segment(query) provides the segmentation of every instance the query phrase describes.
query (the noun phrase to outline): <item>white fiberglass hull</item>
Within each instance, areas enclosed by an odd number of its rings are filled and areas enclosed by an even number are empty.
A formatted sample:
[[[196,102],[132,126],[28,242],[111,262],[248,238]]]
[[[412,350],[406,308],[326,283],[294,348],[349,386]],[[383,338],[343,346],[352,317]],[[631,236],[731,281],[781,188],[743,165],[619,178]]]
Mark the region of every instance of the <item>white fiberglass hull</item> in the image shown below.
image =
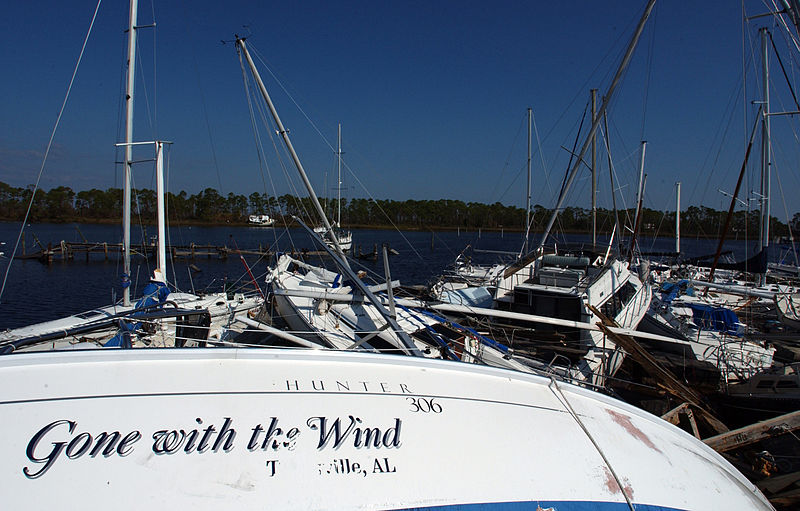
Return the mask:
[[[719,369],[725,381],[743,381],[771,367],[776,349],[767,344],[739,335],[734,335],[711,328],[701,328],[695,323],[691,306],[693,304],[714,306],[715,304],[696,297],[684,296],[668,303],[658,298],[654,299],[653,306],[649,312],[654,321],[666,329],[674,331],[676,336],[686,340],[698,360],[711,363]],[[743,325],[739,325],[739,330],[744,331]]]
[[[0,491],[7,509],[367,509],[442,508],[467,504],[469,509],[631,509],[625,497],[639,509],[771,509],[760,492],[710,448],[664,421],[618,401],[579,388],[520,373],[453,362],[376,354],[268,349],[143,350],[24,353],[0,357],[0,384],[5,390],[0,405],[4,433],[0,439]]]
[[[168,294],[168,302],[172,303],[178,308],[189,311],[208,311],[212,321],[208,335],[209,339],[222,339],[225,330],[238,314],[244,314],[260,306],[264,302],[260,297],[237,294],[229,299],[225,293],[215,293],[202,296],[177,292]],[[122,318],[135,311],[135,305],[126,306],[116,304],[57,319],[0,332],[0,346],[22,339],[64,332],[116,318]],[[30,350],[70,349],[76,347],[101,346],[118,332],[117,325],[109,322],[107,326],[88,333],[66,335],[62,338],[29,346],[23,349]],[[157,327],[147,334],[147,345],[160,347],[176,345],[174,332],[175,318],[167,318],[157,322]],[[137,346],[135,338],[133,346]]]

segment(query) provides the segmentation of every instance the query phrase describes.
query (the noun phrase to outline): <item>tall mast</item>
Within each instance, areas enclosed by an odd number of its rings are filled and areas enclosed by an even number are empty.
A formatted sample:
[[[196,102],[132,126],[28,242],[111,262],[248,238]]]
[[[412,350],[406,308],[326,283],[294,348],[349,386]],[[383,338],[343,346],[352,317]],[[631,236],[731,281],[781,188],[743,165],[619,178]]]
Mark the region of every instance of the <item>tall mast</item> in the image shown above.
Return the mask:
[[[166,263],[166,210],[164,174],[163,154],[164,145],[164,141],[156,141],[156,164],[157,208],[157,226],[158,230],[157,247],[158,252],[157,257],[157,265],[162,277],[166,279],[167,272]]]
[[[288,135],[288,131],[284,127],[253,61],[246,47],[245,40],[237,37],[236,43],[242,52],[258,85],[260,93],[266,102],[275,123],[287,149],[288,150],[305,186],[315,208],[319,216],[335,247],[336,253],[340,256],[342,263],[349,266],[338,239],[323,209],[294,148]]]
[[[596,149],[597,143],[597,134],[596,131],[592,138],[591,149],[591,198],[592,220],[592,238],[593,248],[597,243],[596,229],[597,221],[597,207],[596,203],[597,193],[597,174],[596,170],[597,162],[597,153]],[[590,89],[591,99],[591,112],[592,122],[594,122],[597,116],[596,109],[597,89]]]
[[[135,74],[136,32],[138,0],[131,0],[129,10],[128,46],[126,92],[126,122],[124,174],[123,221],[123,244],[124,254],[123,273],[130,279],[131,272],[130,257],[131,192],[131,178],[133,130],[133,113]],[[123,305],[130,306],[130,286],[125,286],[123,290]]]
[[[680,216],[681,208],[680,204],[681,182],[676,182],[676,217],[675,225],[676,241],[675,250],[676,254],[680,254]]]
[[[768,31],[766,27],[759,30],[761,35],[763,78],[762,132],[761,190],[760,206],[761,214],[761,245],[762,257],[766,259],[769,241],[770,195],[770,169],[771,165],[770,124],[769,71],[768,48]],[[766,284],[766,274],[762,273],[760,277],[761,285]]]
[[[760,107],[756,116],[745,153],[739,176],[731,200],[727,216],[721,232],[716,253],[713,260],[708,277],[708,282],[713,282],[715,270],[721,254],[722,250],[734,212],[735,206],[750,156],[756,131],[759,121],[759,117],[762,111],[762,107]],[[707,287],[706,293],[709,291]]]
[[[629,249],[629,257],[632,259],[639,227],[641,221],[643,198],[646,175],[644,172],[644,167],[646,147],[647,141],[641,141],[641,154],[639,178],[638,185],[637,200],[633,228],[633,233]]]
[[[532,127],[532,110],[529,106],[527,110],[528,116],[528,133],[527,156],[527,182],[526,205],[526,220],[525,231],[524,248],[523,253],[528,253],[528,242],[530,226],[531,206],[531,165]]]
[[[578,155],[559,196],[558,200],[538,246],[538,250],[543,247],[561,209],[563,205],[570,187],[575,178],[578,171],[583,164],[583,160],[592,139],[598,127],[600,118],[604,115],[613,96],[615,90],[622,76],[630,61],[634,50],[643,31],[646,22],[657,0],[649,0],[647,5],[624,55],[596,117],[593,121],[586,140]]]
[[[616,189],[614,183],[614,174],[611,154],[610,153],[610,134],[607,123],[607,115],[603,115],[605,147],[609,172],[611,194],[615,220],[615,229],[617,233],[617,240],[618,252],[621,252],[621,242],[623,234],[616,202]],[[613,244],[613,235],[611,240],[609,245]]]
[[[260,92],[268,107],[281,136],[306,187],[310,197],[334,243],[333,249],[326,243],[321,243],[322,248],[330,254],[344,275],[374,306],[377,312],[381,315],[388,326],[397,336],[401,343],[404,352],[414,356],[424,356],[408,333],[400,327],[396,320],[385,308],[381,302],[363,281],[350,267],[338,241],[338,237],[334,234],[331,226],[305,172],[297,154],[281,121],[255,65],[246,47],[245,41],[237,36],[236,43],[247,61],[253,76],[258,84]],[[301,219],[294,217],[298,222],[312,237],[320,241],[315,232],[303,223]]]
[[[337,153],[338,175],[338,184],[337,188],[338,192],[337,201],[338,205],[337,210],[337,227],[341,227],[341,189],[342,185],[341,174],[341,157],[342,153],[341,146],[341,122],[338,125],[338,136]]]
[[[640,213],[638,209],[638,204],[640,204],[642,199],[643,191],[643,181],[644,169],[645,157],[647,141],[641,141],[640,168],[639,173],[637,194],[636,198],[637,204],[637,208],[635,216],[634,225],[638,223]]]

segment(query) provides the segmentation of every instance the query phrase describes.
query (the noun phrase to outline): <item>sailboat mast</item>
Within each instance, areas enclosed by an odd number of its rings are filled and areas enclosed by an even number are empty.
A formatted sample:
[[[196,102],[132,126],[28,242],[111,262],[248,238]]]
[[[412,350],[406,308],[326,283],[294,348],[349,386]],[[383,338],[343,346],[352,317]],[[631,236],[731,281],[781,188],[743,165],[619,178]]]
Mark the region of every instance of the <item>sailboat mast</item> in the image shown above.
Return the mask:
[[[647,141],[641,141],[640,165],[638,182],[637,197],[637,208],[635,217],[634,222],[634,226],[638,223],[640,212],[638,208],[638,204],[641,204],[643,192],[643,183],[644,169],[645,157]]]
[[[528,253],[528,242],[530,227],[531,205],[531,157],[532,135],[532,108],[527,108],[528,118],[528,132],[527,155],[527,183],[526,206],[526,220],[525,231],[524,248],[523,253]]]
[[[160,272],[162,277],[166,279],[167,272],[166,263],[166,208],[164,178],[164,165],[163,161],[164,155],[164,142],[156,141],[156,164],[157,208],[157,225],[158,229],[157,248],[158,252],[157,257],[157,267]]]
[[[641,220],[643,199],[644,189],[646,177],[644,173],[644,167],[646,147],[647,141],[641,141],[641,155],[639,176],[637,198],[637,204],[635,212],[633,227],[633,232],[629,248],[629,258],[632,259],[636,243],[636,241]]]
[[[539,244],[538,249],[543,247],[560,212],[572,183],[579,169],[583,163],[583,159],[598,127],[600,118],[604,116],[616,88],[632,57],[633,52],[643,31],[647,20],[657,0],[649,0],[623,58],[618,68],[598,113],[593,121],[586,140],[577,156],[556,204]]]
[[[761,37],[763,84],[762,127],[762,151],[761,174],[761,196],[760,200],[761,218],[761,245],[762,257],[766,258],[769,242],[770,195],[770,169],[771,165],[770,118],[768,39],[769,33],[766,27],[759,30]],[[760,279],[762,285],[766,284],[766,273],[762,273]]]
[[[597,162],[597,131],[592,138],[591,151],[591,176],[592,180],[591,187],[592,230],[592,239],[593,247],[597,246],[597,232],[596,228],[597,222],[597,206],[596,202],[597,194],[597,174],[596,170]],[[597,102],[597,89],[590,89],[591,101],[591,109],[592,123],[596,120],[597,114],[596,110]]]
[[[130,0],[129,12],[128,45],[126,91],[125,103],[126,107],[126,119],[124,177],[123,218],[123,247],[124,253],[123,271],[129,280],[131,273],[130,254],[131,199],[131,187],[133,127],[133,107],[135,76],[136,30],[138,6],[138,0]],[[123,305],[130,306],[130,286],[125,286],[123,290]]]
[[[342,185],[341,172],[341,157],[342,153],[341,148],[341,122],[338,125],[338,132],[337,155],[338,176],[337,197],[337,227],[341,227],[341,189]]]
[[[287,149],[288,150],[306,188],[314,206],[318,213],[326,230],[330,235],[337,253],[341,257],[343,264],[348,264],[338,239],[326,215],[308,178],[288,135],[288,131],[284,127],[253,61],[246,47],[245,40],[237,37],[236,44],[241,50],[248,63],[252,74],[256,80],[260,91],[269,109],[275,123]]]
[[[603,118],[605,147],[609,172],[612,205],[614,212],[615,224],[615,228],[617,232],[617,241],[618,251],[621,251],[621,241],[623,232],[619,217],[616,200],[616,189],[614,183],[614,171],[610,149],[610,134],[607,122],[607,117],[604,113]],[[613,244],[613,234],[612,239],[609,245]]]
[[[675,228],[676,238],[675,253],[680,255],[680,215],[681,209],[680,202],[681,186],[681,182],[676,182],[676,209]]]

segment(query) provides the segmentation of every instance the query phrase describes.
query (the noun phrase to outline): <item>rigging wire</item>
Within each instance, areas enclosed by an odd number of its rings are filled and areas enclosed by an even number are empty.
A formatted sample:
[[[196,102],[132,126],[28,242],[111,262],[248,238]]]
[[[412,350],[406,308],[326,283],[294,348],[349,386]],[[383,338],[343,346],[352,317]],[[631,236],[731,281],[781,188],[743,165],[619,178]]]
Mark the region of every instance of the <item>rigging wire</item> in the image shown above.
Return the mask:
[[[318,134],[331,151],[335,151],[334,147],[328,140],[316,124],[309,116],[289,91],[283,84],[283,83],[275,74],[257,49],[250,43],[248,45],[251,54],[255,54],[256,57],[262,64],[273,79],[283,91],[297,109]]]
[[[800,104],[797,99],[796,95],[781,58],[773,39],[771,31],[769,34],[770,41],[775,55],[778,61],[790,92],[796,108],[800,111]]]
[[[797,39],[792,33],[790,28],[789,28],[783,15],[786,11],[781,7],[780,9],[776,4],[775,0],[771,0],[772,5],[771,12],[773,12],[777,25],[778,21],[784,30],[782,32],[788,35],[790,39],[792,44],[799,53],[800,51],[800,43]]]
[[[158,138],[155,117],[155,97],[154,100],[154,105],[151,106],[147,87],[143,85],[141,92],[144,96],[146,106],[145,110],[147,114],[147,118],[151,133],[151,137],[154,141]],[[137,68],[141,80],[144,85],[147,81],[144,72],[143,66],[139,65]],[[136,49],[138,62],[143,62],[141,55],[141,45],[137,44]],[[155,85],[154,87],[154,97],[155,95]],[[155,55],[155,49],[153,51]]]
[[[351,176],[367,194],[369,197],[369,202],[376,207],[395,230],[400,233],[405,242],[420,261],[425,263],[425,260],[406,236],[389,216],[385,210],[380,206],[380,202],[372,196],[363,183],[353,171],[347,163],[343,161],[343,166],[349,172]],[[251,44],[250,49],[280,87],[327,145],[329,149],[334,150],[332,146],[316,125],[305,112],[298,103],[261,56],[258,51],[253,49]],[[311,217],[304,201],[299,201],[299,207],[305,213],[307,217]],[[289,173],[285,171],[296,197],[300,197],[294,185],[294,180],[289,178]]]
[[[647,110],[650,86],[652,74],[654,49],[655,43],[655,36],[659,9],[657,5],[651,17],[650,25],[652,28],[650,32],[651,37],[648,52],[644,90],[642,109],[642,119],[640,135],[640,140],[646,140],[645,133],[645,127],[647,116]]]
[[[247,100],[256,151],[258,156],[259,168],[265,193],[267,190],[265,175],[269,177],[269,181],[273,191],[273,197],[277,197],[277,191],[269,167],[265,152],[256,120],[256,108],[263,124],[268,128],[270,125],[264,110],[264,106],[256,97],[255,108],[253,99],[255,92],[251,92],[250,83],[241,53],[239,59],[242,72],[243,83]],[[280,153],[275,140],[269,129],[266,131],[270,134],[270,140],[272,144],[280,166],[287,179],[289,174],[283,160],[279,157]],[[279,239],[277,234],[273,228],[274,245],[277,247]],[[281,232],[285,232],[292,244],[291,234],[288,229],[285,229]],[[284,223],[284,227],[289,227],[285,219],[285,215],[281,215],[282,222]]]
[[[778,172],[775,172],[775,175],[781,195],[783,208],[787,219],[787,223],[789,227],[788,231],[791,248],[795,261],[795,265],[800,267],[800,259],[799,261],[794,237],[792,232],[791,221],[786,203],[780,178]]]
[[[706,180],[705,185],[699,193],[700,197],[707,197],[710,185],[715,182],[713,178],[720,168],[719,164],[721,156],[725,153],[724,149],[731,129],[734,123],[735,105],[744,89],[741,81],[739,87],[730,95],[725,111],[727,114],[717,126],[717,130],[713,136],[714,143],[709,145],[709,150],[699,170],[700,173],[709,176]],[[690,194],[688,203],[692,203],[696,198],[699,188],[694,188]],[[708,235],[712,233],[702,232],[702,226],[698,224],[697,228],[701,234]],[[716,152],[712,153],[710,149],[716,146]],[[713,154],[713,160],[709,161]]]
[[[562,114],[545,134],[542,140],[546,142],[559,126],[568,116],[568,112],[589,87],[589,83],[592,82],[594,77],[599,75],[599,69],[606,69],[599,82],[607,81],[613,72],[613,66],[608,66],[615,48],[619,47],[619,50],[613,56],[620,60],[624,52],[624,45],[621,44],[636,25],[639,17],[637,14],[633,14],[628,23],[619,33],[617,39],[611,44],[603,57],[599,59],[597,64],[593,70],[588,74],[587,78],[564,109]],[[551,162],[550,169],[555,165]],[[553,162],[557,158],[554,155]]]
[[[2,286],[0,286],[0,300],[1,300],[6,286],[9,273],[11,267],[23,234],[25,226],[29,217],[45,166],[61,119],[64,112],[83,56],[97,16],[102,0],[98,0],[71,77],[58,115],[52,130],[34,186],[31,195],[31,199],[29,203],[16,241],[3,278]]]
[[[200,97],[200,104],[208,136],[209,143],[209,147],[213,164],[215,171],[220,192],[224,190],[221,179],[220,169],[216,152],[216,148],[212,134],[205,93],[200,77],[200,73],[197,56],[194,46],[191,46],[192,50],[191,55],[192,66],[195,73],[196,81],[198,85],[198,90]],[[187,25],[183,23],[183,28],[188,40],[190,33]],[[186,12],[186,3],[181,3],[185,14],[184,19],[189,19],[188,12]]]
[[[535,115],[532,110],[532,122],[537,142],[537,150],[541,160],[543,175],[544,176],[547,189],[552,197],[552,187],[549,178],[549,174],[548,167],[545,162],[541,139],[540,138],[538,129],[535,117]]]
[[[576,153],[577,146],[579,142],[583,127],[589,108],[589,102],[587,101],[574,139],[572,148],[569,152],[569,159],[561,184],[559,195],[564,192],[567,183],[567,179],[570,173]],[[563,234],[564,230],[562,220],[563,215],[561,210],[556,218],[556,221],[560,230]]]
[[[504,177],[504,175],[510,164],[511,157],[514,152],[517,142],[520,137],[526,116],[524,114],[520,119],[516,134],[512,140],[512,143],[504,162],[503,166],[497,175],[497,179],[494,180],[494,185],[488,197],[492,197],[496,196],[497,189]],[[519,172],[514,179],[500,196],[498,200],[501,200],[514,184],[519,176]]]
[[[280,144],[281,150],[273,135],[278,132],[274,129],[269,131],[270,136],[276,156],[277,156],[285,177],[294,195],[293,198],[296,210],[302,212],[305,218],[315,218],[317,214],[316,211],[312,211],[308,201],[302,199],[295,179],[292,178],[293,173],[288,171],[288,167],[280,156],[281,152],[287,159],[291,159],[287,148]],[[308,120],[308,116],[302,111],[297,103],[279,81],[257,49],[253,48],[251,44],[251,54],[255,52],[255,57],[270,74],[292,100],[292,101]],[[259,98],[256,102],[262,117],[262,121],[265,126],[274,126],[272,120],[267,116],[263,99]],[[318,129],[317,132],[323,139],[330,149],[331,146]],[[284,227],[288,226],[284,217]],[[291,211],[287,211],[286,214],[291,214]]]

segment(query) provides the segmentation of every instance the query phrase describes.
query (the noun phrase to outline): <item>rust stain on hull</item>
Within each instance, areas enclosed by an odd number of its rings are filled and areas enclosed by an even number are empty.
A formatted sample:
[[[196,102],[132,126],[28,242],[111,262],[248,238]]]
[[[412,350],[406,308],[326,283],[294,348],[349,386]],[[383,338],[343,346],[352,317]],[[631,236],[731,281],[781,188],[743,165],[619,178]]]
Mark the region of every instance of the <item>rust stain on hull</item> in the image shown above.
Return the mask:
[[[630,417],[621,413],[608,409],[606,410],[615,422],[626,430],[630,435],[639,440],[650,448],[662,454],[663,453],[649,438],[646,434],[634,425],[632,423]]]
[[[609,492],[613,494],[618,494],[624,492],[628,499],[632,501],[634,492],[628,481],[624,481],[625,487],[620,489],[620,487],[610,470],[606,467],[602,467],[604,471],[605,475],[605,485]]]

